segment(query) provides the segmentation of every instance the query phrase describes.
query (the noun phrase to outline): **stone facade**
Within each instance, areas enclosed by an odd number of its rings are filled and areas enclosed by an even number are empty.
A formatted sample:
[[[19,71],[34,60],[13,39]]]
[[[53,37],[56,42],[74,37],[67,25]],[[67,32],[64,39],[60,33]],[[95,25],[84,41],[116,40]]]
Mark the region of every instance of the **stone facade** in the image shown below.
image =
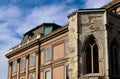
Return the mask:
[[[37,27],[25,33],[23,39],[20,44],[10,49],[10,52],[5,56],[9,59],[8,64],[9,64],[8,71],[8,79],[61,79],[120,79],[120,48],[120,22],[119,7],[120,3],[119,5],[120,0],[114,0],[111,2],[102,7],[107,9],[80,9],[69,14],[68,19],[69,23],[66,25],[62,27],[56,24],[52,23],[44,23]],[[21,59],[24,58],[25,60],[25,66],[22,70],[21,68]],[[69,49],[68,51],[67,49],[67,45]],[[33,64],[31,67],[31,63]],[[68,41],[69,43],[66,42]],[[32,58],[33,60],[30,59]]]
[[[69,16],[69,38],[70,56],[69,62],[70,66],[69,69],[70,79],[79,79],[77,78],[84,79],[116,79],[114,78],[119,79],[119,77],[112,77],[111,71],[112,67],[110,63],[116,61],[111,61],[110,53],[111,51],[111,43],[115,38],[118,43],[118,47],[119,45],[119,37],[120,39],[119,32],[119,22],[120,16],[113,13],[104,9],[95,9],[97,10],[90,9],[92,10],[88,9],[90,10],[79,10],[75,12]],[[86,69],[85,62],[86,64],[85,55],[85,45],[90,36],[94,36],[96,44],[98,45],[98,59],[99,71],[100,72],[96,73],[91,72],[93,73],[86,74]],[[119,58],[118,56],[117,62],[120,62]],[[118,63],[118,70],[119,68],[120,63]],[[119,48],[119,46],[117,51],[119,52]],[[73,74],[76,72],[77,72],[77,74]],[[117,54],[119,57],[119,53]],[[94,59],[93,61],[95,61]],[[118,71],[119,74],[119,70]]]

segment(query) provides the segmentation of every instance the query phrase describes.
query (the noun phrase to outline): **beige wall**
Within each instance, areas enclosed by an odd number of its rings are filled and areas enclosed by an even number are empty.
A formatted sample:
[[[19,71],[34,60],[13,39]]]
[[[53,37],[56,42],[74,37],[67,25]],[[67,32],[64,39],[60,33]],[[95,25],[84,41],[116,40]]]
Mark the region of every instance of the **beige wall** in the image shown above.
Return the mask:
[[[40,79],[44,79],[44,72],[41,72],[40,75]]]
[[[64,79],[65,77],[64,76],[65,72],[64,74],[65,69],[64,71],[64,66],[60,66],[58,67],[57,67],[53,69],[53,75],[54,73],[53,78],[54,79]]]
[[[53,47],[53,60],[59,59],[63,57],[64,57],[64,53],[65,49],[64,47],[64,43],[60,44],[56,46]]]
[[[41,52],[41,66],[44,62],[44,52]]]
[[[56,77],[58,76],[55,76],[56,73],[60,73],[61,74],[59,78],[60,79],[64,79],[64,63],[68,62],[68,57],[64,57],[68,55],[65,55],[65,43],[67,39],[68,41],[68,33],[64,33],[64,34],[58,36],[52,39],[41,44],[40,51],[41,49],[40,57],[41,55],[40,60],[40,65],[41,63],[40,69],[44,70],[43,71],[47,69],[48,68],[50,68],[52,70],[53,68],[54,72],[51,72],[54,74],[54,79],[57,79],[55,78],[59,79]],[[36,65],[38,65],[37,59],[36,57],[35,62],[36,63],[35,66],[30,67],[29,64],[29,62],[30,54],[34,53],[37,58],[37,56],[39,54],[36,54],[37,49],[38,51],[38,46],[35,46],[31,48],[19,53],[19,54],[16,55],[11,57],[9,61],[10,62],[12,62],[24,57],[25,57],[25,63],[26,63],[25,67],[26,65],[25,69],[21,70],[20,69],[19,79],[23,77],[26,79],[29,79],[30,75],[30,74],[34,74],[35,77],[36,75],[35,69],[38,67]],[[49,47],[47,46],[51,47],[52,52],[51,53],[52,59],[48,62],[46,62],[44,56],[45,58],[45,49]],[[44,72],[41,72],[40,74],[40,78],[43,79],[44,79]],[[12,77],[17,78],[17,73],[12,73]],[[59,60],[60,59],[62,60]],[[55,61],[56,60],[58,61]],[[52,65],[54,66],[51,66]]]

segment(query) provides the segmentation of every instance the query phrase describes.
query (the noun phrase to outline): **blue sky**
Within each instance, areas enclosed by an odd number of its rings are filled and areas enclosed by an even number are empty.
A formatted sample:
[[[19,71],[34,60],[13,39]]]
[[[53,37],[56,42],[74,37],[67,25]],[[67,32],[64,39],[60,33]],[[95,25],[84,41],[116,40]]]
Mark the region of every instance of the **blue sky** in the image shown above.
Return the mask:
[[[8,69],[7,60],[4,55],[8,53],[10,48],[16,45],[20,42],[22,38],[24,33],[40,24],[44,22],[54,22],[60,25],[64,25],[68,22],[67,17],[68,14],[73,11],[77,9],[90,8],[98,8],[111,1],[113,0],[0,0],[0,79],[7,79],[7,71],[8,73],[7,67]]]

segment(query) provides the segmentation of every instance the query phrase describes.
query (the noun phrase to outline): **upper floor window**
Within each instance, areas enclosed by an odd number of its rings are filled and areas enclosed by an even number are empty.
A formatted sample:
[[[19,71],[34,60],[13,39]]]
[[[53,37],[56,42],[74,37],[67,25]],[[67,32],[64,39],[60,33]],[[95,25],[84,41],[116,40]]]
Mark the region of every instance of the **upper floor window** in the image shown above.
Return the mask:
[[[45,72],[45,79],[51,79],[51,71],[49,70]]]
[[[35,54],[34,53],[30,55],[30,66],[36,65],[35,64]]]
[[[17,71],[17,61],[14,61],[12,65],[12,71],[15,72]]]
[[[65,43],[65,52],[68,53],[69,53],[69,50],[68,39]]]
[[[31,39],[34,35],[34,33],[30,32],[28,36],[28,39]]]
[[[32,73],[30,76],[30,79],[35,79],[34,75]]]
[[[46,35],[50,33],[51,31],[52,33],[52,26],[44,26],[43,29],[43,34]]]
[[[86,74],[93,73],[99,73],[99,64],[98,57],[99,59],[98,52],[98,47],[95,41],[95,39],[92,35],[86,42],[85,47],[85,61],[86,59],[85,64],[85,72]]]
[[[51,59],[51,48],[47,48],[45,51],[45,60],[47,61]]]
[[[25,67],[25,58],[21,58],[20,61],[20,69],[24,69]]]

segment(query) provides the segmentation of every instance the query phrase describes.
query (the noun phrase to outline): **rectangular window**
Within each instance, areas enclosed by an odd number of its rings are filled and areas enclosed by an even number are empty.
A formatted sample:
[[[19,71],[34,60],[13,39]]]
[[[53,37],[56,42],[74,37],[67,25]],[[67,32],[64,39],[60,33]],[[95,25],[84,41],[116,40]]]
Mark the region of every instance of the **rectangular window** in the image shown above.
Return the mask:
[[[66,71],[65,69],[66,77],[65,79],[69,79],[69,72],[68,74],[69,70],[68,72],[69,68],[69,65],[66,65]]]
[[[45,72],[45,79],[51,79],[51,74],[50,70],[49,70]]]
[[[35,54],[31,54],[30,57],[30,66],[34,66],[35,64]]]
[[[17,68],[17,61],[14,61],[12,65],[12,71],[15,72],[16,72]]]
[[[20,63],[20,68],[21,70],[25,68],[25,58],[21,58]]]
[[[69,44],[68,39],[65,43],[65,52],[68,53],[69,53],[69,46],[68,42]]]
[[[51,31],[52,33],[52,26],[44,26],[43,29],[43,34],[46,35],[50,33]]]
[[[51,48],[47,48],[45,51],[45,61],[47,61],[51,59]]]

